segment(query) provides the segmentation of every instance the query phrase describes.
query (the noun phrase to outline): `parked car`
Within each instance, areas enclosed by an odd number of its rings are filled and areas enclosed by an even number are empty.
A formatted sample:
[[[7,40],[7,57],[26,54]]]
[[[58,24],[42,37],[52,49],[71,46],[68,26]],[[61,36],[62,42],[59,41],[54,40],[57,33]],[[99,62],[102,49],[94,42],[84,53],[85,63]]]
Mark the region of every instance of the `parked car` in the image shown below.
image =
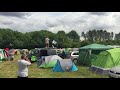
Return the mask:
[[[112,68],[109,72],[109,77],[112,78],[120,78],[120,66],[116,66]]]
[[[31,52],[26,56],[31,60],[32,55],[35,59],[35,57],[38,59],[42,57],[43,56],[57,55],[57,54],[56,50],[52,49],[33,49],[35,50],[31,50]],[[36,61],[38,60],[33,60]]]
[[[72,51],[70,55],[70,59],[75,63],[78,63],[79,51]]]

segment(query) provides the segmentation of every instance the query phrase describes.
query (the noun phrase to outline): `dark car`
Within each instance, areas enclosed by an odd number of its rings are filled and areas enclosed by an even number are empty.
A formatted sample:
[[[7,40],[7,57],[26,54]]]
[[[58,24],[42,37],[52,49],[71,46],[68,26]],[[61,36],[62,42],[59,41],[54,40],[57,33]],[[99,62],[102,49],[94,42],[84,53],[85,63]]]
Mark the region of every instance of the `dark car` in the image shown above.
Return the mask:
[[[31,51],[31,53],[26,56],[31,60],[32,55],[33,56],[37,56],[35,57],[38,58],[38,59],[42,57],[43,56],[58,55],[57,54],[56,50],[52,49],[42,49],[38,50],[40,49],[36,50],[38,49]]]

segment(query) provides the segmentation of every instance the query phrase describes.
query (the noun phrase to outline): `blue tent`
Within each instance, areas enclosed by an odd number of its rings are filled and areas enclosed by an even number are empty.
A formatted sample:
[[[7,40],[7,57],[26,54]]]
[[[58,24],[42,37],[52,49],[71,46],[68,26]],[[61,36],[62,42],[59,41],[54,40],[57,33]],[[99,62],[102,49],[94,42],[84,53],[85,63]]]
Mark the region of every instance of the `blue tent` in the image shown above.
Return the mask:
[[[53,68],[53,72],[71,72],[79,70],[78,69],[72,61],[71,59],[64,59],[62,60],[57,60],[57,62],[55,66]]]

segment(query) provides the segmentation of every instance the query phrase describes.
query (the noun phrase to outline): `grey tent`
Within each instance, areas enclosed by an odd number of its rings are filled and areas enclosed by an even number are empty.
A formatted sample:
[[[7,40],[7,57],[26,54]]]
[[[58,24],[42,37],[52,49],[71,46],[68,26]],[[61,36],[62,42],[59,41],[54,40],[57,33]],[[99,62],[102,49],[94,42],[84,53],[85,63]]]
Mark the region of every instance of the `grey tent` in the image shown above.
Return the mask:
[[[57,60],[57,62],[55,66],[53,68],[53,72],[64,72],[77,71],[78,69],[72,61],[71,59],[63,59],[61,60]]]

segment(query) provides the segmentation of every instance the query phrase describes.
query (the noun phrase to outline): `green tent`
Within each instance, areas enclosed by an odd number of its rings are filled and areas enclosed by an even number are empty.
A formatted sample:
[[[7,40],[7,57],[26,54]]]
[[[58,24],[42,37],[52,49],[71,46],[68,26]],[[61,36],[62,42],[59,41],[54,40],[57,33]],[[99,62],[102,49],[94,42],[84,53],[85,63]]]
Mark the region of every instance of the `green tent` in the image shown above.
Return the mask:
[[[112,49],[101,52],[96,59],[94,59],[90,68],[93,72],[94,71],[99,72],[101,69],[102,74],[106,69],[107,73],[112,67],[120,65],[120,48],[114,48],[116,49]]]
[[[72,48],[65,48],[65,52],[69,52],[71,49]]]
[[[79,58],[78,63],[82,65],[90,66],[91,64],[93,59],[97,58],[97,55],[101,53],[100,52],[107,50],[112,48],[112,47],[104,45],[98,44],[91,44],[80,48],[79,51]]]
[[[115,66],[120,65],[120,48],[114,48],[116,49],[112,49],[104,51],[99,54],[97,59],[92,62],[92,65],[104,68],[111,68]]]
[[[47,68],[54,67],[57,61],[58,60],[62,60],[62,58],[57,55],[53,55],[49,56],[45,56],[44,59],[41,60],[37,62],[38,67],[41,68]]]

